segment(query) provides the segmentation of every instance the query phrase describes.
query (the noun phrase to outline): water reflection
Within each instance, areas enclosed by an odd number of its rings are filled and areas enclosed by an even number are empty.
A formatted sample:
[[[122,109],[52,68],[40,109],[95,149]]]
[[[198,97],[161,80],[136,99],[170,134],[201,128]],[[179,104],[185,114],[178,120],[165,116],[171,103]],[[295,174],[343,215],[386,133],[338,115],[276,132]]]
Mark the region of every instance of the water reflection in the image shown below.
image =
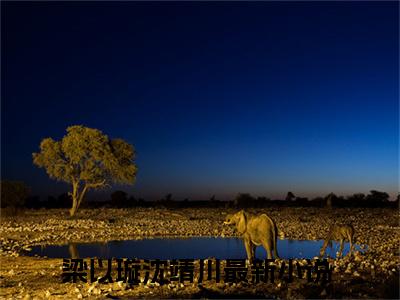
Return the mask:
[[[119,241],[112,241],[105,243],[72,243],[62,246],[35,246],[27,255],[32,255],[46,256],[52,258],[59,258],[98,257],[106,258],[109,257],[123,257],[147,259],[153,259],[196,258],[194,259],[213,257],[221,259],[238,258],[246,258],[246,252],[242,240],[238,238],[213,238],[201,237],[184,239],[174,238],[161,238],[137,240]],[[322,240],[315,241],[299,240],[278,240],[278,251],[281,258],[312,258],[319,255],[319,251],[323,243]],[[331,257],[335,257],[338,250],[339,244],[334,241],[331,248],[327,248],[326,255]],[[261,247],[257,247],[256,252],[256,257],[260,259],[265,259],[266,255],[265,250]],[[349,250],[349,245],[347,242],[344,247],[343,254],[346,255]],[[360,247],[356,245],[354,250],[360,250]]]

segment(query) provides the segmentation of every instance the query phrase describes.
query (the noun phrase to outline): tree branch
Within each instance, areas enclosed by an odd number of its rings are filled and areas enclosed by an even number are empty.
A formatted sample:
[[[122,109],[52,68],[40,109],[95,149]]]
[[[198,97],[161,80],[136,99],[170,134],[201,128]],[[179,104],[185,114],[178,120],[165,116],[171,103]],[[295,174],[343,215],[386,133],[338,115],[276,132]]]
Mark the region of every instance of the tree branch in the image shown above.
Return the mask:
[[[95,188],[99,187],[106,186],[105,182],[107,181],[105,180],[102,181],[97,183],[88,183],[85,185],[85,189],[86,187],[89,188]]]
[[[88,187],[89,186],[85,185],[80,194],[78,200],[78,207],[79,207],[86,192],[88,188]]]

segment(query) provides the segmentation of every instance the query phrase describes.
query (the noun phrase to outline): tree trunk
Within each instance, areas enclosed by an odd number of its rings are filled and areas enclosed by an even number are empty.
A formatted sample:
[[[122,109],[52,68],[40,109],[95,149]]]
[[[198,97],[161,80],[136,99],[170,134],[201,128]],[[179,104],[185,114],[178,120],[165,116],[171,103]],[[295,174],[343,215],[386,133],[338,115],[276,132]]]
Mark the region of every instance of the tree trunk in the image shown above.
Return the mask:
[[[71,209],[70,210],[70,216],[73,217],[78,209],[82,201],[85,194],[88,189],[88,187],[86,184],[83,188],[79,193],[79,185],[75,183],[73,183],[73,191],[72,196],[73,204]]]
[[[72,198],[73,202],[72,207],[70,210],[70,215],[72,218],[75,214],[78,208],[78,200],[73,194],[73,200]]]
[[[69,253],[71,258],[74,259],[79,258],[79,252],[78,252],[76,244],[72,243],[70,244],[69,245]]]
[[[72,204],[72,208],[70,210],[70,215],[72,218],[75,214],[77,210],[79,205],[78,199],[78,187],[79,189],[78,183],[74,182],[73,181],[73,186],[72,199],[73,203]]]
[[[78,196],[77,209],[78,209],[81,203],[86,192],[88,188],[88,187],[86,184],[80,193],[79,198]]]
[[[72,207],[70,210],[70,216],[73,217],[78,209],[83,199],[86,192],[90,189],[102,187],[106,186],[105,181],[106,183],[106,180],[96,183],[85,183],[83,187],[80,192],[79,181],[72,179],[73,190],[72,194],[72,198],[73,202]]]

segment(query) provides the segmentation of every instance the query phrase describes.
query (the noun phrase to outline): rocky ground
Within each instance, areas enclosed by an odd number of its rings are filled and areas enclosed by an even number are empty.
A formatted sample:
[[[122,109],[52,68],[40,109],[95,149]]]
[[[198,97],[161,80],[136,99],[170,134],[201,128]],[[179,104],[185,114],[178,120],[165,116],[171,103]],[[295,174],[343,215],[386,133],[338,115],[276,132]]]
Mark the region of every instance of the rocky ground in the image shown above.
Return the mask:
[[[69,218],[67,210],[50,210],[26,211],[14,217],[1,216],[0,247],[0,298],[83,298],[87,297],[106,298],[219,298],[228,297],[257,298],[261,297],[290,298],[398,298],[400,261],[399,254],[400,238],[399,211],[394,209],[337,209],[329,210],[313,208],[276,208],[251,210],[252,213],[266,213],[274,219],[278,226],[280,238],[316,240],[324,238],[332,222],[352,223],[356,232],[357,243],[368,245],[368,251],[339,259],[330,259],[330,263],[335,266],[331,282],[325,285],[309,283],[304,279],[296,278],[291,284],[279,279],[273,283],[263,284],[229,284],[209,282],[202,284],[168,284],[161,286],[150,284],[132,287],[120,282],[109,284],[87,283],[61,283],[61,259],[54,259],[31,257],[21,255],[35,245],[46,245],[65,244],[69,242],[83,242],[137,239],[149,237],[236,236],[233,228],[221,225],[227,213],[233,213],[237,210],[215,209],[183,209],[171,210],[160,208],[139,208],[135,209],[109,209],[81,210],[75,218]]]

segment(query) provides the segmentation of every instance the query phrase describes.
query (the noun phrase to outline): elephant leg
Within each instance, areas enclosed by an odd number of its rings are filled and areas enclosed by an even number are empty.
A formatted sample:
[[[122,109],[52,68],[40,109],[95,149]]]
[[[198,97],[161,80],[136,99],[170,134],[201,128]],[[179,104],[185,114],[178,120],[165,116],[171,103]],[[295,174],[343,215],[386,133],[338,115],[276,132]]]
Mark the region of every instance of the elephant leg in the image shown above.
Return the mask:
[[[327,240],[325,240],[322,247],[321,246],[320,253],[320,258],[323,258],[325,254],[326,249],[329,243],[329,241]]]
[[[272,248],[271,250],[272,246],[271,248],[272,245],[269,244],[268,241],[263,241],[262,244],[265,249],[267,254],[267,258],[270,259],[272,259]]]
[[[252,257],[254,261],[256,258],[255,254],[256,250],[256,247],[258,247],[254,244],[252,244]]]
[[[251,262],[253,258],[252,255],[252,247],[250,239],[245,237],[244,240],[245,247],[247,255],[248,258],[250,262]]]
[[[349,254],[350,253],[352,253],[354,248],[352,247],[354,247],[353,243],[352,238],[353,237],[349,236],[350,250]]]
[[[342,253],[344,244],[344,240],[342,239],[340,239],[340,246],[339,253],[339,257],[342,257]]]
[[[351,241],[349,242],[350,244],[349,255],[351,256],[353,253],[352,254],[353,250],[353,245]]]
[[[279,259],[280,258],[278,254],[277,245],[277,239],[274,243],[274,255],[275,259]]]

